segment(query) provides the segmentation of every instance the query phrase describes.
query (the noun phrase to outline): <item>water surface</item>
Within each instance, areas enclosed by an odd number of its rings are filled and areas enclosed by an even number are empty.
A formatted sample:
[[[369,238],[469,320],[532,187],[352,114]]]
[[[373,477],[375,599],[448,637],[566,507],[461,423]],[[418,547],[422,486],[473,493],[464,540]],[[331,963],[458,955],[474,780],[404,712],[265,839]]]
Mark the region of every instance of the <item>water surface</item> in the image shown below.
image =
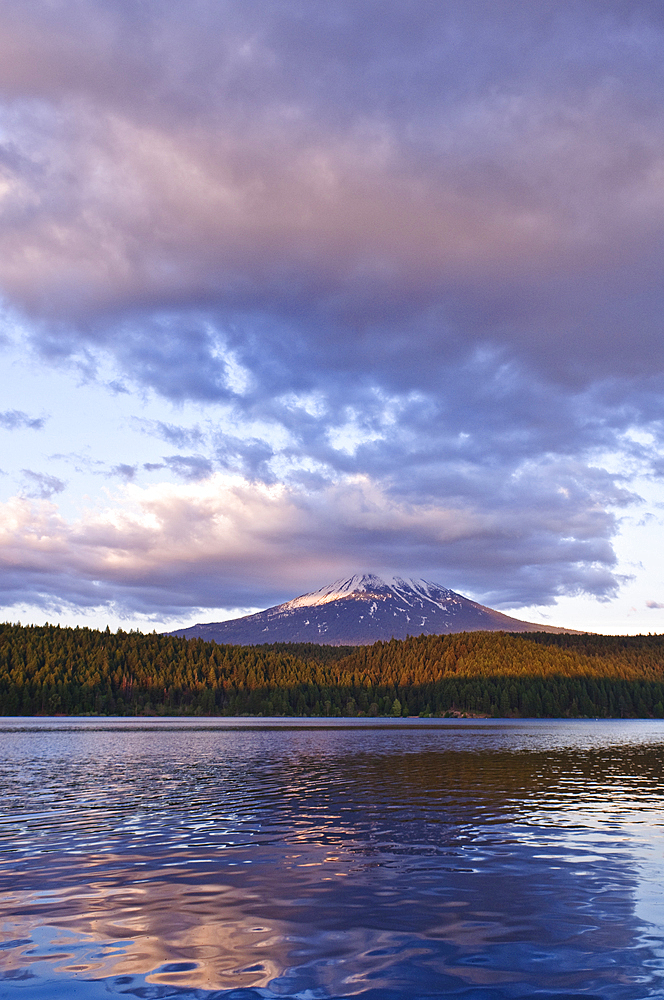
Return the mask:
[[[400,998],[456,997],[472,1000],[543,997],[627,1000],[664,996],[664,721],[351,720],[3,719],[0,723],[1,812],[0,817],[0,996],[10,998],[235,998]]]

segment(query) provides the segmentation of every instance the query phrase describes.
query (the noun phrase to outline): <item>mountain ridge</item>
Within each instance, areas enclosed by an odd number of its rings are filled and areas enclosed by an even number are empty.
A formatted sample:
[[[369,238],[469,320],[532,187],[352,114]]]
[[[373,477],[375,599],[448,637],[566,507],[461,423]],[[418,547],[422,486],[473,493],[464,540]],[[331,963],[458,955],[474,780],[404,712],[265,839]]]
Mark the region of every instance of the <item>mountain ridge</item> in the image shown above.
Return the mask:
[[[392,576],[384,579],[370,572],[340,579],[328,585],[257,613],[221,622],[199,624],[165,633],[188,638],[201,638],[227,644],[250,645],[278,642],[309,642],[327,645],[370,645],[379,640],[402,639],[410,635],[431,635],[467,631],[487,631],[573,633],[577,630],[526,622],[503,614],[432,582],[421,579]]]

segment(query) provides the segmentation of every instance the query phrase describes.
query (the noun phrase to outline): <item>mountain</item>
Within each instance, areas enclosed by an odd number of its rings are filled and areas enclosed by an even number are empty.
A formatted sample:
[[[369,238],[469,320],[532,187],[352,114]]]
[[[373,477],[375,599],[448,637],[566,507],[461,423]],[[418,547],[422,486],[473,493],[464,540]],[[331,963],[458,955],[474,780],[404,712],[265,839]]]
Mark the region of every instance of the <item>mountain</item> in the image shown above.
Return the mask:
[[[221,643],[244,645],[280,642],[308,642],[331,645],[369,645],[379,640],[402,639],[409,635],[454,633],[464,631],[493,631],[562,633],[576,631],[521,621],[479,604],[439,585],[422,580],[394,577],[387,579],[368,574],[355,575],[256,614],[218,623],[200,624],[168,633],[189,638],[199,637]]]

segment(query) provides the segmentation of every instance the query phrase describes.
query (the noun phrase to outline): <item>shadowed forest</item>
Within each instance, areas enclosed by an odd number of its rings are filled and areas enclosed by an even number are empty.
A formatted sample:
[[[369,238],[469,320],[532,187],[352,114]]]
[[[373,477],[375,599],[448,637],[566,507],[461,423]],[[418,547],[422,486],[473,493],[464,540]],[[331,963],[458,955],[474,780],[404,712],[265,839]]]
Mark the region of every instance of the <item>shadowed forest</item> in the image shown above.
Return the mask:
[[[664,717],[664,635],[626,636],[519,634],[480,632],[408,638],[356,648],[306,644],[277,644],[245,647],[134,632],[0,624],[0,713],[4,715],[65,714],[169,715],[404,716],[487,715],[497,717]]]

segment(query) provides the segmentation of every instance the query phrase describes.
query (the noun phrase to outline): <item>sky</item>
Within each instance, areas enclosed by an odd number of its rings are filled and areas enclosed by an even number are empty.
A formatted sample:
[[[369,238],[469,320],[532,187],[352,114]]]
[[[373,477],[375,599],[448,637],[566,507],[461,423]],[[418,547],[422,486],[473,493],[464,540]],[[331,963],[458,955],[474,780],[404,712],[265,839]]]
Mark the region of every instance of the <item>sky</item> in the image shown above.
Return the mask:
[[[394,0],[3,0],[0,23],[0,620],[157,631],[248,614],[357,572],[423,577],[526,620],[609,633],[664,632],[662,525],[664,518],[664,11],[653,3],[450,0],[435,4]]]

